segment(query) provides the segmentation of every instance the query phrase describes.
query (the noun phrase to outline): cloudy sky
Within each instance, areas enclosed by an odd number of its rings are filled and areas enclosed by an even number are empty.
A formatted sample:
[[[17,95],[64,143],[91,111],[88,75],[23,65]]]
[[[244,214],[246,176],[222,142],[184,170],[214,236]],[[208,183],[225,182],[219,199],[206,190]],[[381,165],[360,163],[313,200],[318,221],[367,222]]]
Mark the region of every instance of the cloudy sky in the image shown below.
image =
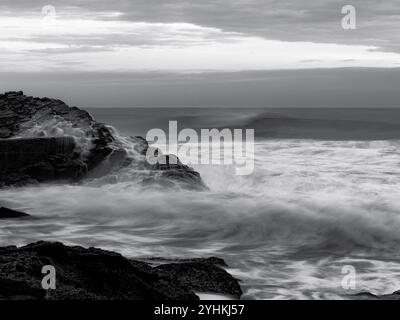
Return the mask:
[[[41,71],[46,70],[111,71],[222,71],[284,69],[361,66],[372,67],[400,67],[400,0],[379,1],[367,0],[356,0],[350,2],[357,10],[357,30],[346,30],[342,28],[342,7],[350,1],[326,0],[317,1],[299,0],[210,0],[193,1],[171,0],[86,0],[55,0],[47,2],[33,0],[2,0],[0,7],[0,70],[5,71]]]
[[[104,73],[102,75],[130,74],[129,83],[134,82],[144,74],[156,72],[163,75],[156,79],[154,90],[160,90],[159,82],[167,78],[176,80],[174,74],[208,74],[245,72],[245,80],[237,75],[227,78],[225,83],[248,82],[249,72],[261,72],[281,70],[323,70],[325,79],[329,69],[353,68],[370,70],[370,75],[376,74],[376,69],[394,70],[400,66],[400,0],[354,0],[350,1],[332,0],[202,0],[194,1],[172,0],[50,0],[46,2],[35,0],[0,0],[0,71],[10,81],[0,80],[0,84],[7,89],[19,81],[23,88],[35,83],[17,76],[26,73],[31,79],[33,74],[64,74],[65,84],[82,79],[82,74]],[[348,4],[355,6],[357,17],[357,30],[342,29],[342,7]],[[343,72],[342,76],[332,75],[338,81],[344,81],[349,72]],[[285,78],[303,77],[294,71],[292,76],[285,74]],[[48,86],[55,86],[47,76]],[[183,82],[188,81],[185,77],[179,79]],[[186,101],[192,105],[201,103]],[[251,75],[251,84],[255,81]]]

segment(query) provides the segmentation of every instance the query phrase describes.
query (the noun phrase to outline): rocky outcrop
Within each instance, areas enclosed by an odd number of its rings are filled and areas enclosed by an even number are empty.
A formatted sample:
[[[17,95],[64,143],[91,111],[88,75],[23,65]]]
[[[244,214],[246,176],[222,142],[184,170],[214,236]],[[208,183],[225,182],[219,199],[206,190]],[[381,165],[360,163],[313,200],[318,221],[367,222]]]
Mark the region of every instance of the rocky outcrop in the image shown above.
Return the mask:
[[[173,166],[148,165],[144,156],[149,146],[146,140],[140,137],[130,137],[137,153],[143,156],[142,158],[130,158],[123,141],[119,140],[114,133],[112,128],[104,124],[96,122],[89,113],[76,107],[70,107],[60,100],[47,98],[37,98],[25,96],[22,91],[10,92],[0,95],[0,187],[7,185],[20,185],[33,182],[39,182],[59,180],[69,180],[76,181],[85,177],[90,178],[97,178],[103,176],[135,162],[136,167],[147,172],[141,175],[144,184],[157,184],[170,187],[177,185],[188,188],[201,190],[205,188],[199,174],[191,168],[180,163]]]
[[[96,122],[89,113],[76,107],[70,107],[60,100],[47,98],[37,98],[26,96],[21,91],[17,92],[10,92],[0,95],[0,184],[6,185],[15,184],[21,184],[34,181],[48,181],[60,179],[76,180],[82,178],[89,171],[101,163],[108,154],[119,147],[108,128],[104,125]]]
[[[400,300],[400,290],[399,290],[390,294],[378,295],[373,294],[369,292],[361,292],[356,294],[351,297],[352,299],[361,300]]]
[[[177,186],[181,186],[186,189],[203,190],[208,189],[201,178],[200,174],[190,167],[182,163],[176,155],[164,155],[159,148],[150,153],[156,156],[153,164],[146,163],[146,168],[150,170],[150,174],[143,179],[143,185],[152,185],[156,184],[165,188],[169,188]],[[149,148],[151,148],[146,140],[140,137],[131,137],[137,141],[136,150],[145,157]]]
[[[196,292],[207,292],[221,294],[226,294],[235,297],[240,297],[242,293],[240,286],[236,280],[224,270],[210,260],[205,259],[201,261],[197,260],[189,261],[182,263],[165,264],[157,267],[157,271],[163,274],[168,274],[168,277],[174,282],[179,283],[191,289]]]
[[[23,212],[14,210],[4,207],[0,207],[0,219],[6,219],[23,218],[30,217],[30,215]]]
[[[148,263],[141,261],[127,259],[117,253],[94,248],[86,249],[78,246],[70,247],[60,243],[38,242],[19,248],[13,246],[5,247],[0,247],[0,299],[55,299],[59,300],[92,299],[147,300],[194,300],[199,299],[194,292],[204,292],[228,294],[238,298],[242,293],[238,281],[214,263],[217,259],[197,259],[165,264],[155,267]],[[50,265],[54,267],[56,272],[56,288],[47,290],[42,288],[42,280],[44,276],[41,272],[45,265]]]
[[[24,177],[32,178],[40,182],[44,181],[62,179],[71,179],[75,180],[84,176],[87,171],[87,165],[77,152],[75,152],[76,146],[74,139],[71,137],[44,137],[42,138],[27,138],[0,140],[0,149],[1,177],[3,182],[13,182],[9,175],[11,173],[20,177],[20,182],[22,182]]]

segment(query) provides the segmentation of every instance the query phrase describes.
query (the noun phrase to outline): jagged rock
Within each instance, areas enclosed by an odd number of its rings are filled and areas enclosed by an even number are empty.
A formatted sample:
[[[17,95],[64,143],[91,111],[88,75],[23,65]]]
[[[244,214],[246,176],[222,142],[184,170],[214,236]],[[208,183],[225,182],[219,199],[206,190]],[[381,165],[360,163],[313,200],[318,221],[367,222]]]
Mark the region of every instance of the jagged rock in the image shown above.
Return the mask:
[[[112,128],[101,123],[96,122],[89,113],[76,107],[70,107],[60,100],[47,98],[36,98],[24,95],[22,91],[13,91],[0,95],[0,187],[8,185],[22,185],[26,183],[60,180],[70,180],[75,181],[85,177],[92,178],[98,178],[118,170],[135,162],[136,169],[151,172],[142,176],[144,184],[157,184],[170,187],[178,185],[187,188],[199,190],[206,189],[199,174],[191,168],[182,164],[178,161],[178,165],[149,165],[146,160],[146,153],[149,148],[148,142],[143,137],[130,137],[130,141],[135,145],[135,150],[142,158],[133,159],[129,157],[123,142],[116,138]]]
[[[0,184],[6,185],[18,183],[29,182],[33,180],[42,181],[61,179],[79,179],[102,162],[109,153],[118,148],[110,131],[105,125],[95,122],[88,112],[75,107],[71,108],[60,100],[45,98],[36,98],[25,96],[22,91],[8,92],[0,96],[0,140],[0,172]]]
[[[170,188],[181,187],[185,189],[198,190],[206,190],[207,188],[201,178],[200,174],[189,167],[188,169],[172,169],[161,171],[157,171],[153,170],[147,178],[143,179],[144,185],[152,185],[157,184],[164,188]]]
[[[58,243],[52,243],[40,241],[23,247],[0,247],[0,298],[5,299],[112,299],[135,300],[194,300],[199,298],[192,291],[203,292],[213,292],[235,294],[238,298],[241,292],[238,282],[223,270],[209,262],[202,262],[196,261],[170,264],[154,267],[147,263],[141,261],[129,260],[117,253],[94,248],[87,249],[76,246],[71,247]],[[41,285],[42,277],[41,271],[44,265],[52,265],[56,271],[56,289],[44,290]]]
[[[378,295],[373,294],[369,292],[361,292],[354,295],[353,296],[352,298],[354,299],[363,300],[400,300],[400,290],[399,290],[390,294]]]
[[[178,157],[174,155],[164,155],[160,154],[157,159],[157,163],[150,166],[151,172],[150,176],[144,180],[144,184],[157,184],[166,187],[170,187],[181,186],[187,189],[202,190],[208,189],[207,188],[201,178],[200,174],[190,167],[186,165],[182,164]]]
[[[217,257],[201,258],[180,259],[173,259],[161,257],[151,257],[146,260],[161,264],[168,263],[202,263],[211,264],[213,265],[227,267],[227,265],[223,259]]]
[[[42,137],[40,138],[27,138],[0,140],[0,159],[2,176],[9,176],[10,173],[20,173],[22,176],[31,177],[39,181],[43,181],[59,179],[77,179],[83,176],[87,172],[87,167],[84,161],[79,158],[79,154],[74,153],[76,146],[73,137]],[[12,181],[9,177],[2,180]]]
[[[196,292],[209,292],[232,296],[238,298],[243,294],[239,282],[220,266],[227,266],[224,260],[214,257],[210,258],[202,258],[173,260],[173,263],[162,264],[156,267],[157,271],[161,273],[167,273],[172,280]]]
[[[147,140],[142,137],[138,136],[132,136],[130,137],[132,142],[135,142],[135,150],[140,154],[144,156],[145,156],[149,147]]]
[[[23,212],[18,211],[14,210],[4,207],[0,207],[0,219],[20,218],[26,217],[30,217],[30,215]]]

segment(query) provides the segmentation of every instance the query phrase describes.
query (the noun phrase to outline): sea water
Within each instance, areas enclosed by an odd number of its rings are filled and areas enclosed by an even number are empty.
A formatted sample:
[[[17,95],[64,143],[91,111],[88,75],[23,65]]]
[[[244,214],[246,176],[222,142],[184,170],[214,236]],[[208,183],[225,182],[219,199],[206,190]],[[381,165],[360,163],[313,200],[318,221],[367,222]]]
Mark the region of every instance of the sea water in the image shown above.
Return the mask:
[[[367,127],[356,133],[357,140],[342,139],[317,138],[323,127],[311,125],[312,137],[297,126],[294,137],[281,137],[277,134],[257,136],[257,131],[269,132],[256,127],[255,168],[252,175],[236,176],[231,165],[196,165],[195,169],[200,173],[209,190],[201,191],[173,190],[143,187],[128,168],[113,180],[101,179],[75,184],[44,184],[19,188],[1,189],[0,194],[0,205],[27,212],[39,219],[31,220],[3,220],[0,225],[0,245],[22,245],[38,240],[61,241],[67,244],[98,247],[116,251],[129,257],[146,257],[153,256],[183,258],[217,256],[223,258],[229,266],[227,270],[240,280],[245,299],[310,299],[351,298],[354,293],[366,291],[381,295],[400,289],[400,131],[387,139],[364,138],[372,132]],[[197,128],[218,127],[249,127],[260,114],[260,110],[208,110],[97,109],[89,110],[98,120],[112,124],[121,135],[144,135],[151,128],[168,128],[168,120],[177,120],[184,127]],[[349,265],[355,272],[354,286],[347,287],[342,283]],[[394,130],[397,122],[387,115],[380,120]],[[325,114],[312,117],[309,113],[307,117],[318,123]],[[297,118],[306,117],[297,111],[289,116]],[[370,120],[363,112],[357,111],[366,123]],[[345,136],[352,136],[351,129]],[[270,114],[269,118],[281,118]]]

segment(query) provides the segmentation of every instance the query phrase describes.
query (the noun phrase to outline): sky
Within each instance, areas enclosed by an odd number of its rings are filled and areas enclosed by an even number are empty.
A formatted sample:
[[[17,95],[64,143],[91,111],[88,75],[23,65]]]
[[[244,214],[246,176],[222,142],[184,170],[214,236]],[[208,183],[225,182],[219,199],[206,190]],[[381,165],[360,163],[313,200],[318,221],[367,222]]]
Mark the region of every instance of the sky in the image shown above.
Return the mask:
[[[2,0],[0,4],[0,86],[7,90],[18,86],[35,94],[48,92],[63,97],[73,96],[72,102],[107,105],[114,101],[117,106],[170,105],[235,104],[236,99],[222,95],[225,89],[236,88],[232,96],[240,92],[255,105],[265,105],[265,91],[270,94],[271,107],[290,106],[297,100],[307,102],[307,96],[316,86],[326,97],[326,105],[331,105],[340,87],[348,98],[347,105],[360,105],[367,99],[350,97],[344,84],[352,85],[348,78],[362,77],[355,89],[367,96],[373,81],[365,80],[366,74],[368,78],[380,79],[391,88],[389,82],[400,66],[400,0],[353,0],[349,1],[333,0],[209,0],[193,1],[171,0],[50,0],[46,2],[35,0]],[[345,15],[341,12],[344,5],[352,5],[356,11],[356,29],[347,30],[342,27],[342,20]],[[374,83],[375,91],[380,100],[394,99],[380,104],[397,106],[397,94]],[[298,91],[299,96],[291,102],[285,96],[285,87]],[[216,85],[209,89],[211,100],[203,95],[208,82]],[[102,98],[90,100],[90,92],[98,92]],[[182,93],[188,86],[192,89],[182,99]],[[305,82],[296,88],[301,78]],[[347,67],[355,71],[349,73]],[[318,105],[312,101],[308,105]],[[212,88],[221,88],[221,92]],[[298,99],[303,94],[305,99]]]

